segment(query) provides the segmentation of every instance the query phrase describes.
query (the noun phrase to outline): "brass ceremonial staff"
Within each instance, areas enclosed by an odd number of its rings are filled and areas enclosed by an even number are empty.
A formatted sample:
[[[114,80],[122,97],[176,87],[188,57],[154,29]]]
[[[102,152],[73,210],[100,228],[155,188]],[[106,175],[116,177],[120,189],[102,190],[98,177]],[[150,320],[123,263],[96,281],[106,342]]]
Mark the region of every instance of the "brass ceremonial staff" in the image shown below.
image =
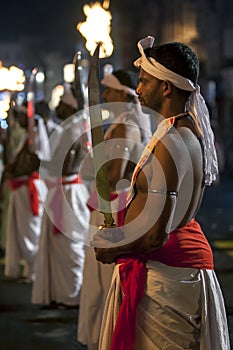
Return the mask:
[[[34,68],[31,73],[30,80],[29,78],[29,83],[27,91],[27,107],[28,127],[28,145],[30,152],[34,152],[35,151],[34,138],[34,126],[35,120],[34,122],[35,110],[34,102],[35,104],[34,84],[35,78],[38,71],[38,69],[36,68]]]
[[[93,158],[96,180],[96,186],[98,197],[99,210],[104,216],[104,226],[112,226],[114,222],[111,210],[110,193],[109,183],[107,173],[106,162],[105,149],[104,132],[102,122],[102,117],[100,103],[99,76],[99,56],[100,44],[98,44],[93,55],[90,60],[90,65],[88,79],[88,88],[89,108],[91,128],[92,144],[93,154]]]

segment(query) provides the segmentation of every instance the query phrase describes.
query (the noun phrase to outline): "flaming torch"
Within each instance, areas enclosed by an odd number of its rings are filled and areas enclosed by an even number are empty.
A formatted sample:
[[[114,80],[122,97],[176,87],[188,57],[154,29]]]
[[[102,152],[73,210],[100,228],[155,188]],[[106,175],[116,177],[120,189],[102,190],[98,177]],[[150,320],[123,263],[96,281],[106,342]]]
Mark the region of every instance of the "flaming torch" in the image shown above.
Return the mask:
[[[9,69],[3,66],[2,61],[0,61],[0,128],[5,129],[9,126],[9,123],[7,123],[8,114],[9,108],[10,110],[11,98],[13,93],[22,91],[24,89],[25,77],[23,70],[15,66],[11,66]]]
[[[110,26],[112,17],[110,11],[108,11],[110,1],[105,0],[102,6],[100,2],[91,3],[90,5],[84,4],[83,11],[86,16],[86,21],[78,23],[76,28],[83,36],[86,40],[86,47],[92,56],[97,46],[101,42],[99,57],[102,58],[111,56],[113,49],[113,44],[112,40],[110,36],[111,27]]]
[[[98,197],[99,210],[104,216],[104,225],[109,227],[114,225],[114,220],[112,214],[110,199],[110,191],[106,163],[105,151],[104,132],[102,122],[102,114],[100,106],[99,75],[99,59],[102,58],[111,56],[113,49],[113,44],[110,35],[111,14],[108,10],[109,6],[109,0],[104,0],[103,5],[98,2],[93,3],[90,5],[84,5],[83,10],[86,17],[86,21],[78,24],[77,28],[86,39],[86,47],[91,56],[88,79],[88,92],[89,108],[90,120],[94,167]]]

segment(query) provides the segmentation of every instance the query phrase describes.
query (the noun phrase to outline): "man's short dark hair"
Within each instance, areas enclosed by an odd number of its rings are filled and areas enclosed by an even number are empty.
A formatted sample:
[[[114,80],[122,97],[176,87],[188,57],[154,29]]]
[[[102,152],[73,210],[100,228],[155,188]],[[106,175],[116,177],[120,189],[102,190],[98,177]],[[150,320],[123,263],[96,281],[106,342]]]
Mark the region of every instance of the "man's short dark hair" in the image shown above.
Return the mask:
[[[119,80],[121,84],[126,86],[135,90],[137,87],[139,78],[138,74],[130,70],[127,70],[123,69],[121,70],[117,70],[112,72],[113,75]]]
[[[179,42],[172,42],[149,48],[145,49],[146,56],[151,57],[170,70],[190,80],[195,84],[197,83],[199,74],[199,61],[196,55],[191,48],[184,44]]]

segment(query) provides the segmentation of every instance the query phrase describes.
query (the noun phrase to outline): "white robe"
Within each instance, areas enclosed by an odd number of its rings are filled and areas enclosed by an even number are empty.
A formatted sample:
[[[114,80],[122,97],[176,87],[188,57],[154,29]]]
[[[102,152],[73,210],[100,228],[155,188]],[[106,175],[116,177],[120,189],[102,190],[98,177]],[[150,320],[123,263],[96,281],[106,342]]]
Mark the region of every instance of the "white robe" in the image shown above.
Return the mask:
[[[81,292],[79,313],[77,338],[79,342],[88,346],[88,350],[98,350],[98,345],[103,311],[106,297],[111,283],[111,279],[115,264],[103,264],[96,260],[94,250],[87,245],[85,255],[85,262],[83,278],[83,283]],[[105,139],[109,142],[106,148],[106,154],[108,159],[120,158],[125,158],[124,152],[120,157],[118,150],[113,147],[114,138],[112,138],[112,134],[116,127],[121,123],[130,126],[136,130],[139,128],[138,121],[140,125],[143,121],[143,128],[145,132],[145,141],[143,138],[142,142],[146,143],[147,138],[151,137],[150,124],[148,116],[144,119],[137,119],[137,113],[133,110],[122,114],[117,117],[112,125],[108,129],[105,134]],[[96,234],[98,225],[103,225],[104,218],[102,214],[97,211],[93,211],[91,215],[89,232],[87,244],[93,237]],[[137,162],[140,157],[143,147],[137,138],[137,132],[135,132],[134,138],[131,139],[132,144],[134,144],[134,148],[131,152],[129,160]],[[117,198],[111,204],[115,224],[118,224],[117,213],[119,209],[119,203]],[[123,192],[127,193],[128,188],[123,188],[117,192]],[[119,143],[119,139],[115,139],[118,143]]]
[[[81,291],[79,313],[77,337],[78,341],[88,346],[88,350],[97,350],[99,338],[101,323],[105,301],[111,282],[112,275],[115,264],[103,264],[97,261],[95,255],[94,249],[87,245],[85,251],[85,261],[83,275],[83,283]],[[93,236],[97,231],[97,227],[103,224],[103,215],[97,211],[93,211],[91,214],[89,231],[87,244],[91,240]],[[116,215],[113,215],[116,223],[117,221]],[[116,205],[118,201],[114,201]]]
[[[176,350],[187,349],[192,350],[196,349],[201,350],[230,350],[229,336],[224,304],[222,293],[214,271],[210,270],[200,270],[189,268],[179,268],[167,266],[158,262],[152,261],[147,261],[147,283],[144,296],[138,306],[137,312],[136,335],[136,339],[133,350]],[[114,270],[111,287],[106,301],[100,336],[99,350],[109,350],[114,328],[121,303],[122,295],[119,272],[119,266],[117,265]],[[200,330],[200,345],[196,340]]]
[[[10,191],[8,213],[7,221],[6,242],[5,271],[5,276],[12,278],[16,278],[21,277],[21,268],[20,263],[22,259],[25,263],[24,268],[22,273],[23,277],[33,280],[35,271],[35,261],[39,243],[40,231],[43,209],[42,197],[46,194],[47,190],[43,181],[35,178],[34,182],[37,188],[39,200],[39,215],[33,215],[29,198],[29,193],[28,186],[23,185],[17,189]],[[25,179],[28,177],[24,176],[22,177],[18,177],[17,180]]]
[[[89,219],[90,214],[86,204],[88,193],[86,186],[79,183],[77,184],[66,184],[62,186],[64,196],[58,204],[61,208],[62,217],[60,219],[62,226],[58,228],[62,231],[54,235],[54,226],[51,221],[55,221],[50,205],[52,199],[56,191],[56,187],[49,190],[45,205],[45,210],[42,222],[40,242],[36,263],[36,275],[32,290],[32,303],[46,305],[53,301],[59,304],[60,303],[70,306],[74,306],[79,304],[79,295],[82,282],[82,278],[84,262],[84,246],[87,238]],[[66,180],[72,179],[72,177],[66,177]]]

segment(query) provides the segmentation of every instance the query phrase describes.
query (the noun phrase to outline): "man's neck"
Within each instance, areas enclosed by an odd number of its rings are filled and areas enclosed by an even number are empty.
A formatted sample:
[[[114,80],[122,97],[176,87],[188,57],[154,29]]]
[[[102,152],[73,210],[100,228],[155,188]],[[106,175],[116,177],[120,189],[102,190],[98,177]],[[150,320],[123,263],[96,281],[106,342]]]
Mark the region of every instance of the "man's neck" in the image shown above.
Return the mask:
[[[177,115],[185,112],[185,105],[186,104],[175,101],[176,102],[169,101],[168,103],[163,105],[160,110],[159,113],[166,118],[168,118],[172,116],[176,116]]]

